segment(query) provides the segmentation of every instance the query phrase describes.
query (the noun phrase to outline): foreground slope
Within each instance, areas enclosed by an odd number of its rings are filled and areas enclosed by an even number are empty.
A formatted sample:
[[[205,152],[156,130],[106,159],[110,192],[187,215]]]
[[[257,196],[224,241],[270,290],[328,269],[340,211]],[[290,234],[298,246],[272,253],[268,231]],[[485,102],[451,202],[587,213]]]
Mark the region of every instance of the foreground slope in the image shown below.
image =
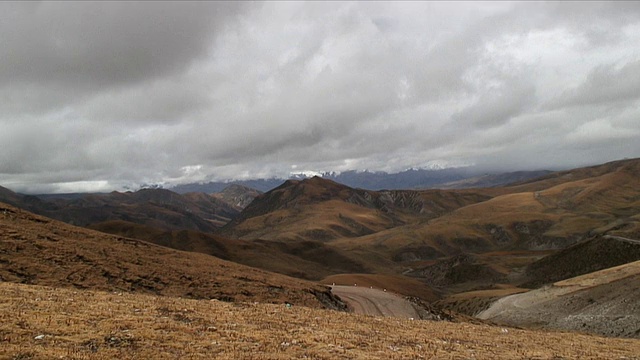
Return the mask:
[[[569,331],[580,331],[612,336],[640,338],[640,261],[631,263],[557,282],[552,285],[524,293],[504,297],[493,304],[486,310],[478,314],[479,318],[515,326],[536,327]]]
[[[638,340],[605,338],[567,333],[534,331],[459,323],[405,320],[394,318],[382,318],[294,306],[247,303],[229,303],[134,294],[118,294],[84,290],[71,290],[0,282],[0,358],[19,359],[168,359],[185,358],[248,359],[282,359],[301,358],[326,359],[536,359],[638,359],[640,344]]]
[[[317,307],[338,305],[327,287],[304,281],[240,265],[203,254],[184,252],[166,248],[145,242],[106,234],[73,226],[40,216],[0,203],[0,281],[114,291],[140,292],[162,295],[234,301],[256,301],[280,303],[286,301],[296,304]]]

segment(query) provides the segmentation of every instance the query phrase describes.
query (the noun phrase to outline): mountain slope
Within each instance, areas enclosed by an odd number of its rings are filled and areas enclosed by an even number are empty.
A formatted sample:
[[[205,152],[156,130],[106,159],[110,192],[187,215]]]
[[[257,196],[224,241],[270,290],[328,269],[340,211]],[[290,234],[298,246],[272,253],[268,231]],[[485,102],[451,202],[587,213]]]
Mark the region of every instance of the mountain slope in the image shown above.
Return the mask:
[[[143,240],[159,245],[179,250],[197,252],[215,256],[219,258],[250,266],[299,278],[314,280],[319,280],[330,274],[356,272],[361,272],[365,271],[362,265],[350,259],[347,255],[320,242],[304,241],[294,243],[274,241],[250,241],[235,239],[229,239],[221,236],[189,230],[163,230],[142,225],[121,221],[111,221],[91,225],[90,228],[107,233]]]
[[[539,171],[523,171],[494,174],[488,174],[456,181],[439,184],[433,186],[440,189],[457,189],[474,188],[495,187],[504,186],[515,183],[529,181],[548,175],[553,172],[550,171],[543,170]]]
[[[374,233],[420,219],[433,218],[465,205],[485,200],[491,197],[478,191],[440,191],[436,190],[414,191],[402,191],[398,190],[377,192],[351,188],[326,179],[316,177],[300,181],[289,180],[279,187],[258,197],[223,229],[227,234],[247,239],[317,240],[326,241],[344,237],[351,238]]]
[[[377,253],[387,253],[389,258],[402,262],[413,268],[420,265],[412,262],[465,253],[480,253],[501,250],[529,250],[536,251],[563,248],[597,233],[614,231],[621,237],[638,229],[640,208],[640,160],[629,160],[587,169],[580,169],[533,183],[510,187],[491,189],[496,196],[488,200],[461,207],[431,220],[422,220],[354,239],[341,239],[331,244],[349,252],[366,252],[375,248]],[[559,177],[565,182],[558,182]]]
[[[525,275],[526,283],[522,286],[531,287],[555,282],[604,269],[640,260],[640,243],[626,242],[604,236],[596,236],[538,260],[527,267]]]
[[[0,203],[0,280],[5,281],[32,284],[112,291],[124,291],[193,298],[216,299],[231,301],[289,302],[313,307],[334,306],[338,304],[326,287],[225,261],[208,255],[178,251],[137,240],[114,236],[65,224]]]

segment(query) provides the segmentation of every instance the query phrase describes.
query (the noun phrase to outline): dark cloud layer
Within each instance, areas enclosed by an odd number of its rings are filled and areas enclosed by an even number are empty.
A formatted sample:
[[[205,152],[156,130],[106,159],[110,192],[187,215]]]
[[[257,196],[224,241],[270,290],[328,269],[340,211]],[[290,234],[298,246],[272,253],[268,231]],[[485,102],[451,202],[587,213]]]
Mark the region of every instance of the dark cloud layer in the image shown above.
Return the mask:
[[[1,68],[0,79],[4,83],[34,82],[44,84],[76,85],[101,88],[112,85],[119,85],[170,74],[188,67],[197,58],[204,55],[211,46],[217,28],[227,15],[233,14],[234,8],[227,4],[200,2],[28,2],[24,3],[3,3]]]
[[[504,170],[569,167],[640,155],[640,103],[640,7],[637,2],[479,3],[408,2],[404,3],[332,3],[119,2],[0,2],[0,144],[0,185],[27,192],[110,190],[143,183],[175,183],[246,177],[285,176],[291,172],[363,169],[397,171],[411,167],[475,165]]]

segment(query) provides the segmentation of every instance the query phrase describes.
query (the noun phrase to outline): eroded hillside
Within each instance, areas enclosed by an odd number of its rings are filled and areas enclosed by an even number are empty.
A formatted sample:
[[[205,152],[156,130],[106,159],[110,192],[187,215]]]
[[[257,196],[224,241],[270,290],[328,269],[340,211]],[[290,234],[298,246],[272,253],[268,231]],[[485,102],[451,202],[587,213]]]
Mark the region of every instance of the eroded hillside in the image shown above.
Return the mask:
[[[478,315],[480,318],[514,326],[521,326],[539,328],[588,332],[608,336],[640,338],[640,261],[630,263],[557,282],[550,286],[500,299]]]

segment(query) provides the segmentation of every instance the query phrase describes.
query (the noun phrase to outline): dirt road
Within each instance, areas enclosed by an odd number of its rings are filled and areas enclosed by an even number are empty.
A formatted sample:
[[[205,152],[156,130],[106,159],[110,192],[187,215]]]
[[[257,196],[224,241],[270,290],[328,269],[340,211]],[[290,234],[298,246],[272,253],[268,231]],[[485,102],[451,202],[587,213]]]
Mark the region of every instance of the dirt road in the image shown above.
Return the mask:
[[[399,296],[391,293],[380,290],[363,287],[347,286],[341,286],[337,285],[332,287],[332,292],[338,296],[350,306],[355,313],[379,316],[383,316],[418,319],[419,315],[411,303]]]
[[[602,237],[609,239],[613,239],[617,240],[634,244],[639,245],[640,245],[640,240],[631,239],[623,237],[610,235],[605,235]]]

